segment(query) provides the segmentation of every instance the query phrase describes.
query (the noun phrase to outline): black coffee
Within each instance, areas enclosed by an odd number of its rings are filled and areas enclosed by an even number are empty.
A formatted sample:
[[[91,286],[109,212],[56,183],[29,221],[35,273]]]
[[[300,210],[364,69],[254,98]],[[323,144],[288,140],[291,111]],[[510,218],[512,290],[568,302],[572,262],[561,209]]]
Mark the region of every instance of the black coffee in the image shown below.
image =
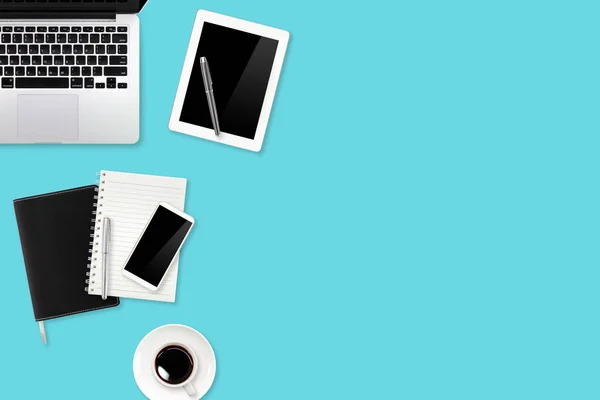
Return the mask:
[[[172,345],[162,349],[157,356],[155,362],[155,368],[158,375],[165,383],[176,385],[186,381],[189,378],[193,371],[194,366],[192,357],[187,350],[180,346]]]

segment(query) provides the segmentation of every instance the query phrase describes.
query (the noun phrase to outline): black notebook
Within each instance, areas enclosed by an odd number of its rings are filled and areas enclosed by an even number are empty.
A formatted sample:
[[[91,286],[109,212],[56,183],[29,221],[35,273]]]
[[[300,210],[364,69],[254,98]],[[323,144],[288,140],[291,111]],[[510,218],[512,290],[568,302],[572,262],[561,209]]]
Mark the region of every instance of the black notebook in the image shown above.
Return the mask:
[[[36,322],[115,306],[119,305],[119,298],[109,296],[106,301],[97,296],[90,296],[86,289],[86,282],[89,278],[89,270],[98,188],[93,185],[69,190],[14,200],[14,205],[34,313]]]

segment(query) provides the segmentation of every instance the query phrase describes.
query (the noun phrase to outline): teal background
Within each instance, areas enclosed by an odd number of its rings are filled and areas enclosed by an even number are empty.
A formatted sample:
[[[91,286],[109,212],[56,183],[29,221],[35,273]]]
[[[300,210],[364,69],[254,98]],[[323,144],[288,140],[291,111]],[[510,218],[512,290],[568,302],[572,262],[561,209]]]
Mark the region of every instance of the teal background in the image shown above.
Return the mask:
[[[0,146],[0,228],[3,280],[0,292],[0,375],[2,398],[142,399],[132,376],[132,356],[139,341],[151,330],[166,323],[183,323],[200,330],[214,345],[218,362],[217,380],[206,399],[599,399],[600,326],[598,322],[599,161],[599,101],[598,2],[513,0],[495,1],[373,1],[362,3],[335,1],[151,0],[142,13],[142,138],[136,146]],[[13,199],[92,183],[100,168],[189,178],[186,209],[198,222],[183,251],[176,304],[162,304],[124,299],[120,308],[48,322],[49,346],[43,346],[34,322],[12,204]],[[170,132],[167,126],[196,10],[201,8],[289,30],[291,38],[263,150],[257,154]]]

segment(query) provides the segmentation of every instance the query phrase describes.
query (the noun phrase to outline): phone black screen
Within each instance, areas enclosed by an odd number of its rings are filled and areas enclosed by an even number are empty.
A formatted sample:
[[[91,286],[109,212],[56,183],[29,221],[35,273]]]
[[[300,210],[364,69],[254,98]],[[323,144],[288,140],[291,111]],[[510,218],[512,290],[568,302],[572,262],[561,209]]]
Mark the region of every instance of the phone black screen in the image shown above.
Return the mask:
[[[277,40],[205,22],[195,57],[191,75],[179,121],[211,129],[213,129],[199,61],[200,57],[206,57],[208,62],[213,82],[213,88],[221,130],[226,133],[254,140],[278,45]]]
[[[172,212],[164,207],[159,206],[134,250],[124,269],[154,286],[158,286],[191,227],[192,223],[184,218]]]

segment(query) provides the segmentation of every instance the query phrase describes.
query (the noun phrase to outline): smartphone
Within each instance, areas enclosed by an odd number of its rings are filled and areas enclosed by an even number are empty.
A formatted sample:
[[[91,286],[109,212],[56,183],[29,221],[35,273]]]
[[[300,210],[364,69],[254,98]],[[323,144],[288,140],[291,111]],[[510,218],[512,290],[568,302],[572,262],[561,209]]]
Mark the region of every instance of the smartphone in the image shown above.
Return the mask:
[[[147,224],[142,234],[128,258],[122,271],[125,276],[143,286],[153,291],[158,289],[174,259],[188,236],[195,221],[192,217],[166,203],[160,203]]]

